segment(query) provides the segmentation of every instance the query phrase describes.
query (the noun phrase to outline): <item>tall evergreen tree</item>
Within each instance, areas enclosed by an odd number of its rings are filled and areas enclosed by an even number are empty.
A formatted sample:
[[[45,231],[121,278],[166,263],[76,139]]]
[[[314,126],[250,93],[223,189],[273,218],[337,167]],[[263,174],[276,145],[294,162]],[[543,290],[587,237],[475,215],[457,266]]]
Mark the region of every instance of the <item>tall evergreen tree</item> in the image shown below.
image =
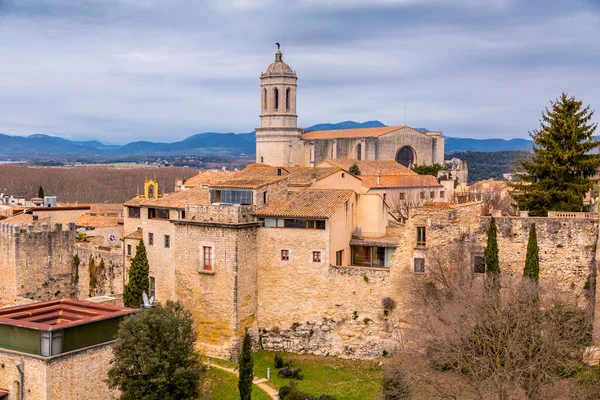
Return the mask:
[[[353,163],[348,170],[349,173],[355,176],[360,176],[361,174],[361,173],[360,169],[356,163]]]
[[[136,254],[131,260],[129,274],[129,283],[124,287],[123,297],[124,305],[127,307],[139,308],[143,302],[143,292],[149,293],[149,264],[147,258],[146,250],[142,240],[141,239],[136,248]]]
[[[45,197],[43,187],[40,185],[38,189],[37,197],[43,199]]]
[[[492,217],[487,232],[487,245],[484,251],[484,255],[486,266],[486,281],[489,287],[499,290],[500,282],[499,251],[497,241],[497,229],[495,219],[496,218]]]
[[[581,102],[563,92],[560,97],[551,103],[551,109],[546,108],[542,115],[539,129],[529,132],[534,142],[533,149],[534,154],[531,161],[519,161],[524,172],[518,175],[523,182],[512,184],[518,194],[514,196],[520,209],[529,210],[531,215],[545,216],[548,210],[569,211],[582,211],[584,195],[592,188],[595,181],[593,177],[600,166],[600,154],[593,154],[592,150],[600,146],[600,142],[595,141],[594,134],[598,124],[592,122],[593,112],[588,104],[584,109]]]
[[[252,339],[250,334],[246,328],[243,340],[242,347],[239,357],[239,377],[238,386],[241,400],[251,400],[253,376],[252,344]]]
[[[523,272],[524,276],[529,278],[532,280],[537,282],[539,279],[539,252],[537,240],[536,226],[534,222],[530,229],[524,270]]]

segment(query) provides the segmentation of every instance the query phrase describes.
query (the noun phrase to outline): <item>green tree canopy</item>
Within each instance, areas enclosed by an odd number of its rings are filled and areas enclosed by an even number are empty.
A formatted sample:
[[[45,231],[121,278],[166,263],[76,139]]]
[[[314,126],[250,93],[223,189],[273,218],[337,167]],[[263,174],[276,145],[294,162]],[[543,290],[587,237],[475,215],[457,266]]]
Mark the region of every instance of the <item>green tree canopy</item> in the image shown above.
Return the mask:
[[[253,376],[252,343],[252,339],[247,329],[244,335],[241,351],[239,357],[239,376],[238,387],[241,400],[251,400]]]
[[[355,162],[348,170],[349,173],[355,176],[360,176],[361,174],[361,172],[357,164]]]
[[[588,106],[584,108],[581,102],[563,92],[558,99],[551,103],[551,109],[546,108],[542,115],[540,128],[529,133],[534,142],[533,149],[534,154],[531,161],[521,161],[520,165],[524,173],[518,175],[522,182],[511,185],[517,190],[515,198],[520,209],[529,211],[531,215],[545,216],[549,210],[562,211],[582,211],[584,195],[592,188],[595,181],[593,177],[600,166],[600,155],[591,152],[600,145],[593,137],[598,124],[592,122],[593,111]]]
[[[539,279],[539,252],[537,240],[536,226],[534,222],[530,229],[524,271],[523,273],[525,277],[527,277],[537,282]]]
[[[142,240],[140,240],[136,248],[136,254],[131,260],[129,272],[129,280],[124,289],[123,296],[124,305],[127,307],[139,308],[143,302],[143,292],[149,293],[149,266],[145,246]]]
[[[443,170],[448,170],[446,169],[448,168],[443,165],[438,164],[435,164],[431,165],[423,165],[419,166],[417,165],[412,168],[413,171],[419,174],[424,175],[431,175],[437,177],[438,173],[438,171]]]
[[[43,187],[40,185],[38,189],[37,196],[38,198],[42,198],[43,199],[45,197]]]
[[[148,400],[177,400],[196,399],[199,395],[199,388],[201,365],[198,357],[193,350],[196,338],[191,313],[185,310],[179,302],[167,301],[164,307],[159,305],[149,309],[142,309],[135,314],[127,318],[121,323],[113,350],[112,366],[108,374],[108,383],[110,387],[119,389],[122,393],[120,399],[125,400],[143,399]]]

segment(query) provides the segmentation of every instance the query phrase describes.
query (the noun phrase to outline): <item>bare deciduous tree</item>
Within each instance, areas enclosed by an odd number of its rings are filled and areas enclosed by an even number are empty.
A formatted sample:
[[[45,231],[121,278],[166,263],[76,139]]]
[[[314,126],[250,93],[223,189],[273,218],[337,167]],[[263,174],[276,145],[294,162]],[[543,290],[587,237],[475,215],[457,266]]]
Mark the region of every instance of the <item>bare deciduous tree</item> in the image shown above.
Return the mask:
[[[501,301],[487,293],[482,277],[473,273],[470,254],[474,246],[464,239],[440,249],[431,249],[427,257],[426,274],[414,277],[411,286],[409,328],[402,333],[401,356],[410,368],[405,370],[407,380],[418,392],[415,398],[462,399],[553,399],[550,388],[571,383],[564,379],[581,367],[584,349],[591,342],[591,327],[588,312],[577,306],[575,299],[567,298],[549,285],[506,274],[502,280]]]

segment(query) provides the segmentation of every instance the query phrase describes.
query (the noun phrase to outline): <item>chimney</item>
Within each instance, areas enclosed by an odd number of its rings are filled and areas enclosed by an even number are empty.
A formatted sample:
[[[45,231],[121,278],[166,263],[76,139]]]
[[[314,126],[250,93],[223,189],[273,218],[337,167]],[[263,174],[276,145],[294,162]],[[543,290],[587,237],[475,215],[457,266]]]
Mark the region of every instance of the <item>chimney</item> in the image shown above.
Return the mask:
[[[380,183],[380,177],[381,173],[378,169],[377,174],[377,184],[379,187]]]

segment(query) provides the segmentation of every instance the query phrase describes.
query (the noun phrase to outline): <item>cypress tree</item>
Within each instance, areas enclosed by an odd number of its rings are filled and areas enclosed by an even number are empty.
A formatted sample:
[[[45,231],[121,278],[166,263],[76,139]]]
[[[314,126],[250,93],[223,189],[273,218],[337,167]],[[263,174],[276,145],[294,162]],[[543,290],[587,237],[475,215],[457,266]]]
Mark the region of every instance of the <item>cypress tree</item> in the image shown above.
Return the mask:
[[[239,357],[239,377],[238,386],[241,400],[251,400],[253,376],[252,344],[252,339],[247,329],[246,329],[243,340],[242,348]]]
[[[562,93],[560,97],[551,103],[551,109],[546,108],[542,115],[539,129],[529,132],[534,142],[533,149],[534,154],[531,161],[519,161],[524,173],[518,175],[522,182],[510,185],[517,189],[514,197],[520,209],[529,211],[531,215],[546,216],[547,211],[583,211],[583,199],[586,193],[591,190],[595,181],[593,177],[600,166],[600,155],[593,151],[600,145],[593,136],[598,124],[592,122],[593,111],[588,106],[583,108],[581,101]]]
[[[43,187],[40,185],[38,189],[37,197],[43,199],[45,197]]]
[[[495,219],[496,218],[492,217],[487,232],[487,245],[484,251],[484,254],[486,266],[486,281],[489,286],[499,290],[500,278],[499,255],[497,240],[497,229]]]
[[[534,222],[530,228],[525,265],[523,273],[525,277],[537,282],[539,279],[539,253],[537,240],[536,227]]]
[[[361,174],[361,172],[357,164],[355,162],[348,170],[348,172],[352,175],[356,176],[360,176]]]
[[[148,293],[149,289],[149,266],[145,247],[143,242],[141,239],[136,248],[136,254],[131,260],[129,274],[129,283],[125,286],[123,296],[124,305],[127,307],[138,308],[142,305],[143,301],[142,293],[144,292]]]

